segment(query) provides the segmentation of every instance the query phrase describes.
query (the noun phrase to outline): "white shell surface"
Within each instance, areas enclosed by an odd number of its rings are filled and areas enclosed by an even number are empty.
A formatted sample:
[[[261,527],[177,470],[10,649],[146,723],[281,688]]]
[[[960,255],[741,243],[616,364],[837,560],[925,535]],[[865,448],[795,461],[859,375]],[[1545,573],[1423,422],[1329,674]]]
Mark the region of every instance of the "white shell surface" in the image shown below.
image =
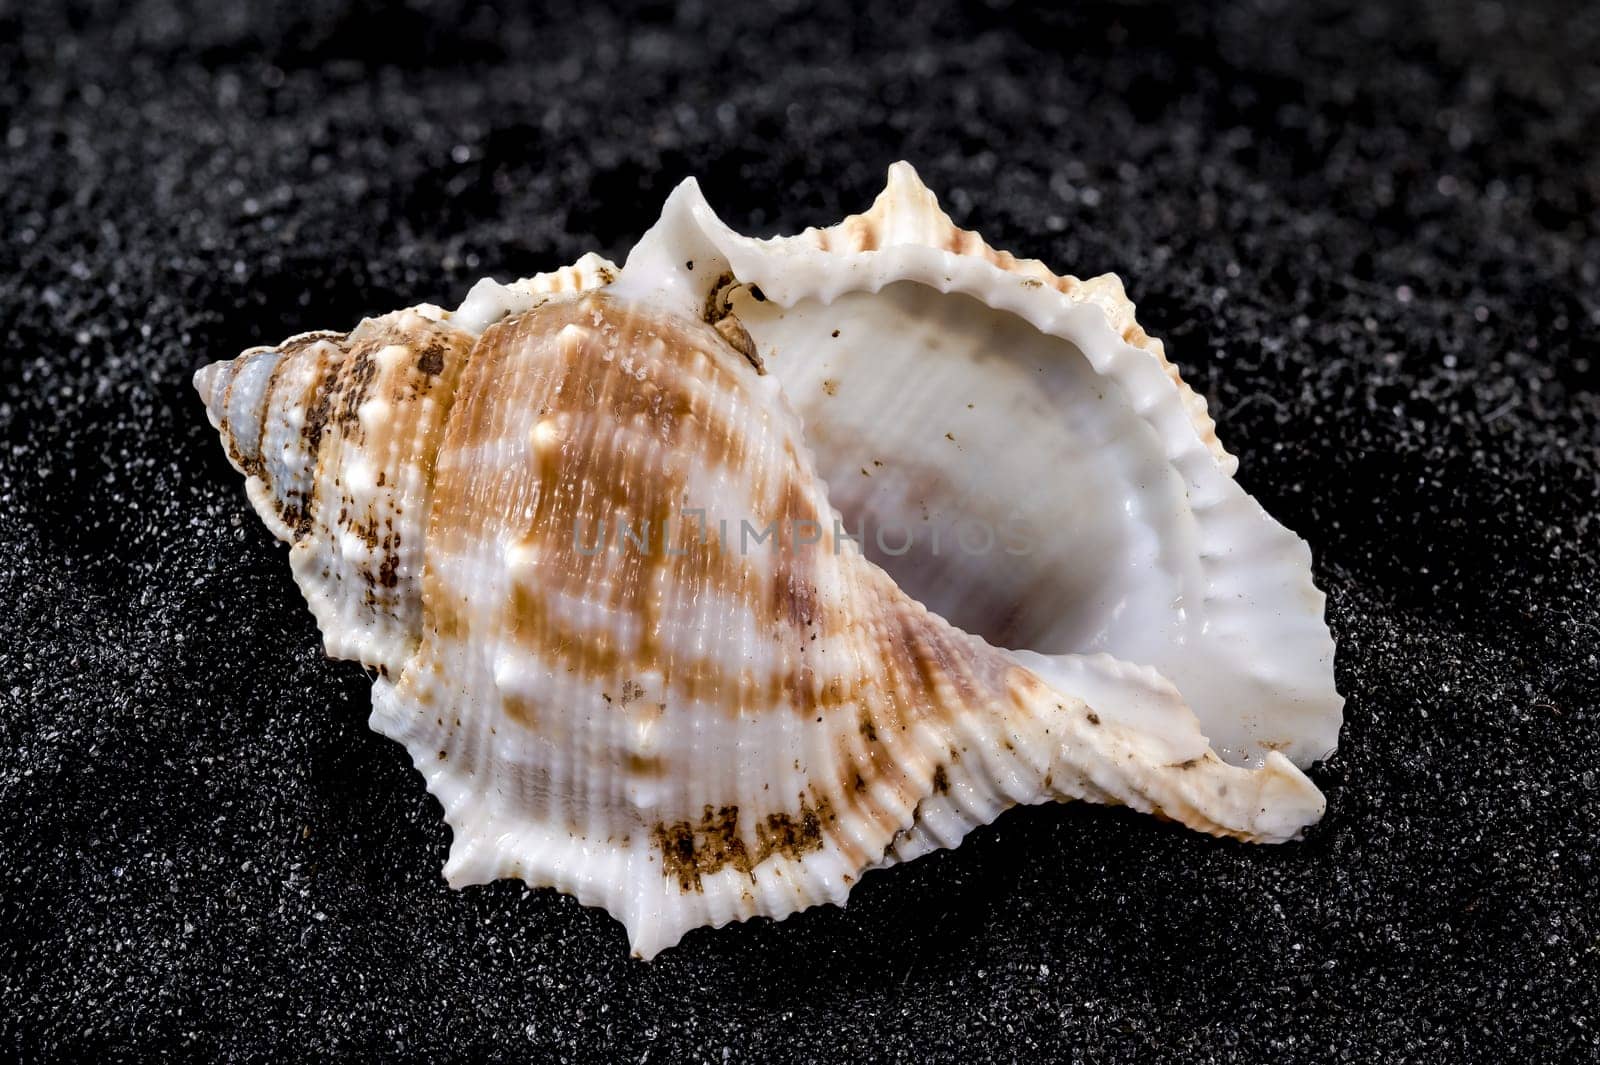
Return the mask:
[[[866,552],[935,613],[1000,645],[1047,654],[1100,652],[1156,668],[1178,687],[1216,751],[1234,764],[1259,765],[1275,749],[1305,767],[1336,748],[1343,703],[1333,683],[1333,649],[1305,543],[1274,521],[1232,478],[1238,462],[1221,448],[1203,401],[1183,384],[1157,343],[1142,333],[1117,278],[1060,279],[1036,262],[1020,262],[954,226],[907,164],[897,164],[873,209],[831,228],[764,242],[733,235],[691,194],[684,203],[747,287],[733,306],[801,417],[834,506],[865,531]]]
[[[446,875],[457,886],[511,875],[605,907],[626,924],[635,953],[648,958],[695,927],[841,900],[864,871],[949,845],[1014,804],[1083,797],[1158,812],[1200,830],[1268,843],[1292,838],[1322,814],[1322,796],[1299,768],[1333,749],[1340,719],[1329,640],[1305,547],[1238,487],[1205,408],[1138,325],[1116,279],[1077,282],[995,251],[954,227],[903,163],[870,213],[788,239],[751,241],[722,226],[689,181],[619,271],[598,256],[511,286],[482,281],[454,315],[423,307],[364,324],[348,337],[320,333],[201,370],[195,381],[268,526],[285,541],[330,651],[377,668],[372,726],[406,745],[455,832]]]

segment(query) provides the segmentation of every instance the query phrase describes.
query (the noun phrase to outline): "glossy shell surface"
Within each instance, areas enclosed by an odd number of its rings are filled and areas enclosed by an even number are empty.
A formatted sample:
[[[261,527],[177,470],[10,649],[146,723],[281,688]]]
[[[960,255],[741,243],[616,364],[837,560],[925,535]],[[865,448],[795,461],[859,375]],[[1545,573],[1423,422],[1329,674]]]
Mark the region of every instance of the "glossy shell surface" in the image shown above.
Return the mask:
[[[195,383],[259,514],[281,540],[331,653],[375,670],[372,727],[405,744],[454,831],[446,875],[455,886],[514,876],[606,908],[626,925],[634,952],[648,958],[696,927],[841,901],[864,872],[949,845],[1014,804],[1073,799],[1128,805],[1209,833],[1264,843],[1292,839],[1323,813],[1323,797],[1301,769],[1334,749],[1342,711],[1308,550],[1240,488],[1205,405],[1140,326],[1115,277],[1080,281],[998,251],[950,222],[908,166],[898,163],[873,209],[830,228],[764,241],[733,233],[686,181],[620,269],[597,257],[511,285],[482,281],[454,313],[423,305],[364,322],[349,334],[313,333],[201,369]]]

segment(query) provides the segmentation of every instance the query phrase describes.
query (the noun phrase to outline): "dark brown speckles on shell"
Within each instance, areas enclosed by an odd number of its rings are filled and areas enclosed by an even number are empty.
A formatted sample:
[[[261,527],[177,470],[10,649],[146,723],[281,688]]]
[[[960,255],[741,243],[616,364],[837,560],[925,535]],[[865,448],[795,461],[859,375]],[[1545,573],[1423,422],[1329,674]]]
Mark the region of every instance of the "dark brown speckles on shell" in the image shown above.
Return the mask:
[[[337,408],[341,431],[350,439],[358,441],[364,431],[360,420],[360,411],[378,374],[378,368],[374,360],[375,350],[382,345],[369,340],[350,351],[346,359],[345,370],[341,380]]]
[[[765,374],[765,368],[753,339],[733,311],[732,298],[735,292],[743,287],[730,272],[724,272],[710,286],[702,313],[703,320],[714,328],[727,344],[745,358],[760,373]],[[752,289],[752,295],[759,299],[764,299],[756,289]]]
[[[738,806],[705,807],[698,822],[683,821],[656,824],[651,836],[661,856],[663,874],[676,882],[683,893],[703,891],[705,878],[729,867],[753,879],[760,865],[777,856],[796,862],[825,845],[825,831],[836,819],[826,799],[814,805],[802,795],[797,812],[773,811],[755,820],[755,851],[746,846]]]
[[[683,821],[658,824],[652,834],[662,858],[663,874],[676,879],[682,892],[699,891],[703,886],[702,878],[730,866],[743,874],[750,874],[753,863],[739,831],[739,810],[737,806],[714,807],[706,805],[698,822]]]
[[[441,373],[445,364],[445,345],[441,340],[436,339],[426,345],[418,359],[416,365],[418,372],[428,377],[434,377]]]

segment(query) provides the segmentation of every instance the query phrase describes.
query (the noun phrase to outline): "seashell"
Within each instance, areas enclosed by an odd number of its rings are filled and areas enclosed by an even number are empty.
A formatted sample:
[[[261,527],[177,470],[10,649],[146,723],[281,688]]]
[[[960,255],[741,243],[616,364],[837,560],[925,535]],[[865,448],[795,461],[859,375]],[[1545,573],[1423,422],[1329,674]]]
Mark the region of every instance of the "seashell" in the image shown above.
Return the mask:
[[[950,846],[1012,805],[1071,799],[1120,804],[1245,842],[1289,841],[1322,816],[1325,800],[1301,769],[1335,748],[1342,707],[1308,549],[1238,486],[1205,405],[1140,327],[1116,277],[1080,281],[994,249],[954,225],[903,162],[868,213],[771,241],[742,237],[718,221],[691,179],[678,187],[620,270],[598,257],[509,285],[482,280],[453,314],[427,304],[363,322],[350,334],[312,333],[200,369],[194,381],[259,514],[281,540],[330,653],[376,671],[371,727],[405,745],[454,832],[445,874],[455,887],[509,876],[564,891],[621,919],[635,954],[648,959],[696,927],[843,901],[862,873]]]

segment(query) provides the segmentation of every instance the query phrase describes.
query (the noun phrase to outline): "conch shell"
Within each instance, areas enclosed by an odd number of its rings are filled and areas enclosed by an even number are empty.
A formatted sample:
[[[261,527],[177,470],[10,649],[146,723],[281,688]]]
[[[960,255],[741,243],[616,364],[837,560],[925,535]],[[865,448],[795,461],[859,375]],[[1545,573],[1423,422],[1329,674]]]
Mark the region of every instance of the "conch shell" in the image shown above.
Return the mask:
[[[1074,798],[1123,805],[1246,842],[1289,841],[1323,814],[1324,797],[1300,769],[1335,748],[1342,709],[1308,550],[1237,485],[1206,408],[1139,325],[1116,277],[1079,281],[996,250],[954,225],[903,162],[869,212],[791,237],[756,241],[728,230],[686,180],[620,270],[598,257],[507,286],[483,280],[453,314],[427,304],[363,322],[350,334],[312,333],[200,369],[194,382],[260,517],[290,548],[291,566],[332,654],[376,671],[371,727],[405,744],[454,831],[445,876],[456,887],[508,876],[566,892],[621,919],[636,954],[647,959],[694,928],[843,900],[862,873],[950,846],[1012,805]]]

